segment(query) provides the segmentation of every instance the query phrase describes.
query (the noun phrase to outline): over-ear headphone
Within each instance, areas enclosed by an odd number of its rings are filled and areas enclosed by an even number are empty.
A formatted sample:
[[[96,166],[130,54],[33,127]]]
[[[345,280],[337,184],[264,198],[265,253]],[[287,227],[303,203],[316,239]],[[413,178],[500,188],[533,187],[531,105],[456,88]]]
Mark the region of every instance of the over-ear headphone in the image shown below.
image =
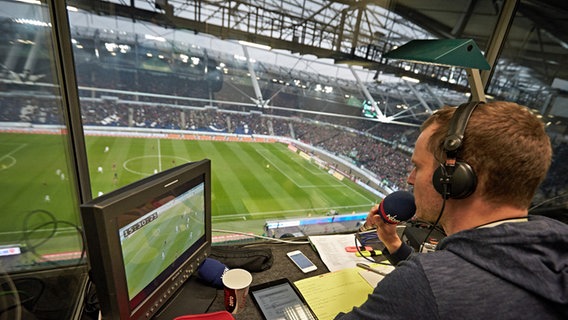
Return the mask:
[[[466,127],[470,117],[475,108],[484,102],[475,101],[463,104],[458,106],[450,121],[448,132],[443,144],[443,148],[446,154],[446,159],[445,163],[441,163],[438,169],[434,172],[432,180],[433,185],[437,192],[441,194],[444,198],[462,199],[467,197],[473,193],[477,185],[477,178],[471,166],[467,163],[456,160],[458,151],[462,144]]]

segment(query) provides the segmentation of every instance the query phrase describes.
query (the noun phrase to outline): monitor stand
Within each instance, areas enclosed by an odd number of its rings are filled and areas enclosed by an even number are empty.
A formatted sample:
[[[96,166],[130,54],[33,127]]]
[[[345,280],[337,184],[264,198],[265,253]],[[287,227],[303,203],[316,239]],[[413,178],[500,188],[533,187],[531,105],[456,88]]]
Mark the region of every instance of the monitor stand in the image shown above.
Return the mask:
[[[202,283],[194,276],[191,276],[188,280],[172,298],[153,318],[155,320],[171,320],[177,317],[185,315],[206,313],[209,308],[217,296],[217,289]]]

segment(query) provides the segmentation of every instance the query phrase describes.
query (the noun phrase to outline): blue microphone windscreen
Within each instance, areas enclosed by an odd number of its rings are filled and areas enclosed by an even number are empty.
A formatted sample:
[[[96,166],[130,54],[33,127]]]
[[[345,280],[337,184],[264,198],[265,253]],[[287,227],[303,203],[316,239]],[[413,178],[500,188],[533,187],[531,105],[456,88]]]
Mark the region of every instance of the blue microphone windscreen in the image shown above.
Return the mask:
[[[380,214],[384,221],[388,223],[394,224],[409,220],[414,216],[416,211],[416,207],[413,194],[409,192],[405,191],[397,191],[390,194],[386,197],[383,200],[380,204],[379,209]]]
[[[224,264],[217,260],[210,258],[206,258],[202,264],[198,267],[197,273],[198,277],[205,283],[212,286],[220,289],[223,288],[222,277],[223,275],[228,269]]]

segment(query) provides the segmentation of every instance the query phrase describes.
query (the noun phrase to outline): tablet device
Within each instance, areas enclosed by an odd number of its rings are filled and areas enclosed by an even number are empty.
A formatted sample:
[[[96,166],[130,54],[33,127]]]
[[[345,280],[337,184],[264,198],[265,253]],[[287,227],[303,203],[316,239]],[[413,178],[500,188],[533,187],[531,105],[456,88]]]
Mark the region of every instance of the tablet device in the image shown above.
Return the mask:
[[[249,293],[254,303],[259,309],[264,320],[286,320],[290,319],[305,320],[315,320],[317,319],[295,286],[287,278],[283,278],[262,284],[250,287]]]

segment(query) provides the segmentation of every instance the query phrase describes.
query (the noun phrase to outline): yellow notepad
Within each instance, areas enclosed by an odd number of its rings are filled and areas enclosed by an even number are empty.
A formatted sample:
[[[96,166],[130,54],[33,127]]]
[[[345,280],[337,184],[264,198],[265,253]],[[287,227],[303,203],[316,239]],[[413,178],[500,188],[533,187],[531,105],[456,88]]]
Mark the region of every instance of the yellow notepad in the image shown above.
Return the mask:
[[[329,320],[334,318],[338,313],[351,311],[354,306],[358,306],[365,302],[368,296],[374,289],[360,274],[361,268],[348,268],[296,281],[294,283],[304,298],[319,320]]]

